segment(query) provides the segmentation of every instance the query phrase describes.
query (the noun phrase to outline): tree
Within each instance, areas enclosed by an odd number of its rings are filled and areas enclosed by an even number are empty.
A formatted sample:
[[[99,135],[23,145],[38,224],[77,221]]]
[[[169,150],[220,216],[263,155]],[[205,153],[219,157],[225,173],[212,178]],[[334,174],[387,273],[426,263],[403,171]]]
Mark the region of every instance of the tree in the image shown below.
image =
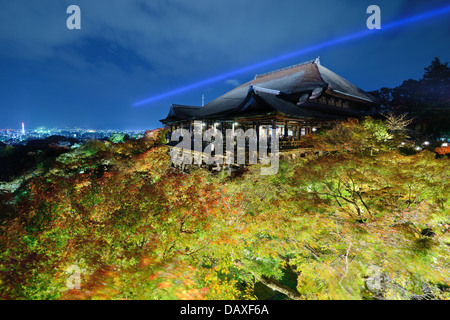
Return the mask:
[[[448,66],[448,62],[442,64],[438,57],[435,57],[432,62],[430,66],[426,67],[422,82],[424,82],[422,86],[425,92],[425,101],[432,102],[438,101],[439,102],[444,102],[450,100],[450,69]]]
[[[379,151],[385,149],[390,149],[394,147],[393,143],[394,135],[398,133],[389,130],[386,123],[379,119],[374,119],[370,117],[367,117],[360,122],[356,119],[352,119],[344,122],[338,122],[329,130],[325,132],[322,139],[315,139],[316,146],[321,146],[325,150],[337,150],[347,152],[358,152],[361,154],[368,152],[373,155],[374,151]]]
[[[417,80],[413,79],[405,80],[400,86],[393,88],[382,88],[377,92],[384,110],[402,114],[407,114],[411,118],[416,118],[415,126],[424,133],[437,135],[450,131],[450,69],[447,62],[443,64],[437,56],[432,61],[430,66],[426,67],[423,77]]]

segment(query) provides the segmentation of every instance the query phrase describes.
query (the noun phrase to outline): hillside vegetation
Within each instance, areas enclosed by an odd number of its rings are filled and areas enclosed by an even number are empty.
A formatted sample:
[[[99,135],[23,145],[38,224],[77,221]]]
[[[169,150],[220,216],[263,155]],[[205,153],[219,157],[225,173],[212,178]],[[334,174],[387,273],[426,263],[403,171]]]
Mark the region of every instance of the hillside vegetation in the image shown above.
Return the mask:
[[[430,150],[416,152],[412,149],[396,147],[406,138],[379,120],[366,119],[363,123],[351,122],[339,124],[327,133],[304,137],[319,150],[326,151],[324,155],[281,162],[278,175],[262,176],[258,164],[230,177],[226,172],[215,174],[203,169],[192,170],[189,175],[169,168],[168,150],[163,144],[164,131],[151,132],[143,139],[121,142],[89,141],[79,148],[60,154],[36,175],[30,175],[17,190],[0,191],[0,297],[4,299],[448,299],[450,295],[450,188],[449,157]],[[80,268],[81,288],[68,289],[70,265]]]

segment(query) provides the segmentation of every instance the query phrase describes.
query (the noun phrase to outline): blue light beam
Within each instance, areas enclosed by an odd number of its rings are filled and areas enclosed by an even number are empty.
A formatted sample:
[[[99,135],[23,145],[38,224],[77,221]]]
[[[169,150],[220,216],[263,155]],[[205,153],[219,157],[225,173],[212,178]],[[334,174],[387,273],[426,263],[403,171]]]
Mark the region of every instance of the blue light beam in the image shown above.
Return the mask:
[[[424,13],[399,20],[388,24],[382,25],[381,29],[368,29],[335,39],[321,43],[286,54],[270,59],[263,61],[238,69],[222,74],[194,83],[163,93],[151,97],[133,104],[134,107],[152,103],[158,100],[182,93],[209,84],[230,78],[243,73],[276,63],[298,56],[335,45],[343,43],[370,35],[376,33],[396,28],[402,26],[448,13],[450,13],[450,6],[446,6],[446,7],[430,11]]]

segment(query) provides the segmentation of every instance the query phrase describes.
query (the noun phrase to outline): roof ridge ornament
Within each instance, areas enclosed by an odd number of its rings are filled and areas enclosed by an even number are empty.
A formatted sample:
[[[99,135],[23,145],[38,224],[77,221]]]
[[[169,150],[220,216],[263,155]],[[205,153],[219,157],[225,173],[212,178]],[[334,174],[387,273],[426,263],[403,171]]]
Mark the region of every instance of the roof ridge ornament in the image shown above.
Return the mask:
[[[320,56],[318,56],[314,61],[315,64],[320,65]]]

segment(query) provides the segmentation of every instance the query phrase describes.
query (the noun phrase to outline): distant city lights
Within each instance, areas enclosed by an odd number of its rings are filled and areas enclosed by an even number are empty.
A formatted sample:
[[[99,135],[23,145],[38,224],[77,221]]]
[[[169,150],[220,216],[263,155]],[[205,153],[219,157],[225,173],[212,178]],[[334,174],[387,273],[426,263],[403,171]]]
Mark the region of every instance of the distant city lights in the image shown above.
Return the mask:
[[[0,142],[4,143],[8,145],[25,144],[32,140],[45,139],[51,136],[61,136],[67,138],[75,138],[81,142],[90,139],[108,139],[113,133],[120,133],[127,134],[131,137],[139,138],[144,136],[145,130],[100,130],[76,128],[51,128],[39,127],[32,129],[25,130],[25,123],[21,122],[21,128],[13,129],[0,129]]]

